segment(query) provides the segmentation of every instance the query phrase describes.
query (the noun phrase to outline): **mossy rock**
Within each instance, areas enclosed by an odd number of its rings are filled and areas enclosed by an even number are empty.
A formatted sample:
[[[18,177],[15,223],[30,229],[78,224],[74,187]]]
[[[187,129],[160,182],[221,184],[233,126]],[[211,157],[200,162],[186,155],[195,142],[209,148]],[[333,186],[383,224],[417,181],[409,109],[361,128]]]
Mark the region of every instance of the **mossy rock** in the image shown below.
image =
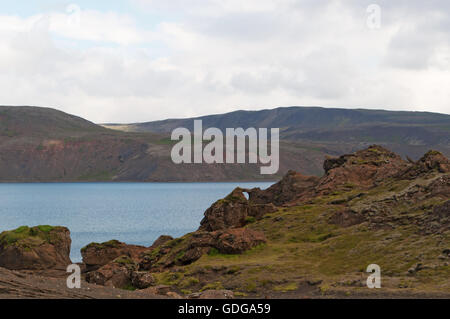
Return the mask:
[[[108,248],[116,248],[120,246],[121,242],[117,240],[112,240],[102,243],[98,243],[94,242],[89,244],[81,249],[82,252],[86,251],[89,248],[101,249]]]
[[[22,246],[30,248],[40,245],[44,243],[48,243],[55,244],[59,238],[57,236],[53,235],[53,231],[62,230],[64,227],[58,227],[46,225],[41,225],[33,227],[22,226],[14,230],[9,231],[5,231],[0,234],[0,246],[6,247],[11,245]]]

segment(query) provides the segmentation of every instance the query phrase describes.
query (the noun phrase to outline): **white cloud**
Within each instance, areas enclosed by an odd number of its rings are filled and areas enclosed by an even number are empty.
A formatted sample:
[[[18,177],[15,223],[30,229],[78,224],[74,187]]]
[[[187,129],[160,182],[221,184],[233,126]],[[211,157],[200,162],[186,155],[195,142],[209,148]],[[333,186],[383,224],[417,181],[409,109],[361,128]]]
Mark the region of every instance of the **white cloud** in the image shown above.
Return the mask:
[[[0,86],[0,104],[20,104],[54,106],[97,122],[132,122],[224,112],[240,108],[249,109],[294,105],[312,105],[420,110],[449,113],[449,93],[445,83],[450,83],[449,11],[438,11],[439,6],[449,6],[444,1],[397,1],[381,1],[382,21],[379,31],[366,28],[366,5],[359,1],[290,0],[274,1],[176,0],[172,1],[134,0],[141,12],[159,16],[160,22],[152,30],[140,28],[139,18],[117,12],[82,11],[78,24],[73,22],[73,12],[50,12],[28,17],[0,16]]]

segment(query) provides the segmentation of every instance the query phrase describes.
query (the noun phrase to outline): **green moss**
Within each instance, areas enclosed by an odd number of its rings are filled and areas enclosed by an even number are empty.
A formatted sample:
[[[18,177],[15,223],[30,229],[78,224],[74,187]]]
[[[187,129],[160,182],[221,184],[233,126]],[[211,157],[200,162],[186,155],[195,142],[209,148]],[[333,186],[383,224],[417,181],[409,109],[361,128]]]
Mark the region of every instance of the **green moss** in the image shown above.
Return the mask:
[[[184,274],[180,272],[175,272],[165,271],[167,272],[158,273],[154,273],[152,274],[155,278],[158,284],[160,285],[179,286],[184,277]]]
[[[219,253],[218,249],[214,248],[211,248],[208,253],[209,256],[216,256],[220,255],[220,251]]]
[[[256,222],[256,218],[252,216],[248,216],[245,218],[245,222],[246,224],[250,224]]]
[[[123,290],[134,291],[138,289],[135,287],[130,283],[130,284],[125,285],[127,286],[122,287]]]
[[[128,265],[134,264],[134,261],[128,256],[124,256],[126,255],[122,256],[121,256],[115,259],[114,262],[121,264]]]
[[[215,282],[204,285],[202,289],[199,291],[212,290],[220,290],[225,289],[220,281],[217,281]]]
[[[30,249],[33,247],[38,246],[46,242],[51,243],[56,243],[57,237],[51,232],[57,228],[56,227],[45,225],[30,227],[26,226],[22,226],[14,230],[2,232],[0,235],[0,244],[4,246],[13,245],[24,247]]]
[[[166,247],[172,248],[180,244],[184,241],[184,238],[183,237],[179,237],[181,238],[177,238],[169,241],[163,246]]]
[[[275,286],[273,289],[276,291],[284,292],[293,291],[297,290],[298,288],[298,287],[297,283],[293,282],[287,284]]]
[[[89,248],[103,249],[106,248],[115,248],[119,246],[120,242],[121,241],[115,240],[111,240],[106,242],[100,243],[93,242],[82,248],[81,247],[81,252],[83,252],[87,250]]]
[[[37,226],[40,231],[47,233],[53,230],[54,230],[55,227],[47,225],[39,225],[41,226]]]
[[[181,281],[178,286],[181,288],[188,288],[196,285],[200,283],[199,279],[195,277],[184,277]]]

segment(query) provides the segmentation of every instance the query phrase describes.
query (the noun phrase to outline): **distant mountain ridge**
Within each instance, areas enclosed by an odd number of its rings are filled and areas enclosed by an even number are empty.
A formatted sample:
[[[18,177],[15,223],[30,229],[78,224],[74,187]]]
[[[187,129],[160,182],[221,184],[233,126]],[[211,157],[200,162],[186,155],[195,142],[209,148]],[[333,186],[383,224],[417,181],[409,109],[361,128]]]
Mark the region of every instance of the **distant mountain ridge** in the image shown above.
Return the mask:
[[[362,125],[378,125],[385,124],[408,125],[438,126],[443,125],[450,129],[450,115],[437,113],[423,112],[397,111],[354,109],[324,108],[322,107],[284,107],[255,111],[245,111],[241,110],[227,113],[180,119],[169,119],[158,121],[140,123],[124,124],[117,125],[128,125],[138,131],[148,131],[162,133],[167,133],[178,127],[184,127],[192,129],[193,125],[193,120],[203,120],[203,127],[216,127],[220,129],[224,129],[228,127],[276,127],[284,129],[288,128],[305,129],[311,129],[338,128]],[[113,126],[117,124],[107,124],[107,126]]]
[[[276,176],[259,174],[260,164],[189,164],[177,165],[172,162],[170,152],[175,142],[169,139],[172,128],[181,127],[192,129],[193,119],[169,120],[136,124],[105,125],[106,128],[79,117],[49,108],[25,106],[0,106],[0,182],[119,181],[156,182],[243,181],[276,180],[292,168],[306,175],[323,175],[322,163],[325,157],[354,152],[373,144],[380,144],[402,155],[417,159],[430,149],[436,149],[449,156],[450,115],[418,112],[401,112],[293,107],[259,111],[238,111],[225,114],[201,117],[204,128],[213,126],[222,129],[229,127],[279,127],[281,131],[280,152],[280,170]]]
[[[242,128],[255,127],[280,128],[280,135],[282,139],[289,141],[312,143],[344,143],[359,146],[373,144],[379,144],[384,145],[403,155],[409,155],[417,159],[428,148],[439,148],[447,155],[450,151],[450,115],[437,113],[423,112],[347,109],[315,107],[284,107],[257,111],[236,111],[228,113],[183,119],[169,119],[161,121],[117,125],[111,124],[105,126],[114,129],[139,132],[150,132],[168,134],[177,127],[185,127],[192,130],[194,120],[203,120],[203,128],[216,127],[222,130],[227,128],[244,127]]]

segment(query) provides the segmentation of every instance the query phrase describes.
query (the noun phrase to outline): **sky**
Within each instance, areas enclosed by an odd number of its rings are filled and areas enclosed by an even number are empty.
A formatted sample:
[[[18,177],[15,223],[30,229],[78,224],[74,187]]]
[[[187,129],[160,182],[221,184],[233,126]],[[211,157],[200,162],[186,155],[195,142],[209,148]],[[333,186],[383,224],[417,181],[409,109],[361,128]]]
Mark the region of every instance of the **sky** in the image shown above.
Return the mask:
[[[51,107],[80,116],[97,123],[129,123],[221,113],[241,109],[254,110],[284,106],[313,106],[423,111],[450,113],[450,1],[446,0],[244,0],[101,0],[94,1],[26,0],[0,1],[0,105],[30,105]]]

